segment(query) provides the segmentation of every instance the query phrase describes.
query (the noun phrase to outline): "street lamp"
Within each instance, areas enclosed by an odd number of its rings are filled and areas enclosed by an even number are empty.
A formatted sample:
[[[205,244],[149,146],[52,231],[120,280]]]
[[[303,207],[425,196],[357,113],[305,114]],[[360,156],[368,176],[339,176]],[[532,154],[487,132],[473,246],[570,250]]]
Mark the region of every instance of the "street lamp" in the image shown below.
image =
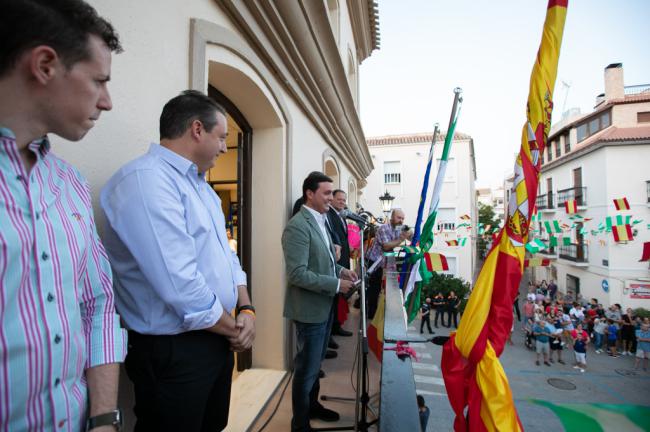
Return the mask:
[[[392,202],[396,198],[389,194],[387,189],[383,195],[379,197],[380,202],[381,200],[382,210],[386,219],[387,220],[392,207]]]

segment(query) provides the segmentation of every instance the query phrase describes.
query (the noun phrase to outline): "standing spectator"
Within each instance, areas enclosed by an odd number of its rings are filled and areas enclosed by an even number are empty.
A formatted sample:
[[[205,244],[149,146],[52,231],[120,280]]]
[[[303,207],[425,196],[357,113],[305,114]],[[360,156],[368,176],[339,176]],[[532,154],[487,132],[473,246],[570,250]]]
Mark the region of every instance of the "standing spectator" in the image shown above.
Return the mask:
[[[607,324],[605,320],[601,318],[596,318],[594,321],[594,327],[593,331],[595,352],[598,354],[602,353],[602,346],[605,335],[605,331],[607,326]]]
[[[542,354],[544,363],[545,365],[550,366],[549,359],[549,353],[550,349],[549,344],[550,337],[552,337],[554,330],[543,318],[537,322],[533,328],[533,335],[536,340],[536,365],[539,366],[540,364],[540,354]]]
[[[608,319],[608,325],[606,329],[608,349],[609,351],[609,355],[613,357],[618,357],[616,345],[617,343],[617,337],[618,329],[612,319]]]
[[[553,353],[557,353],[557,362],[560,364],[565,364],[562,358],[563,345],[562,342],[562,336],[563,330],[559,321],[558,321],[550,339],[550,358],[549,360],[552,364],[553,360]]]
[[[454,328],[457,328],[458,324],[457,323],[458,308],[460,300],[456,295],[454,291],[450,291],[450,293],[447,298],[446,303],[448,315],[447,328],[450,328],[453,319]]]
[[[444,327],[444,314],[446,306],[446,301],[444,295],[439,291],[433,299],[433,306],[435,310],[434,326],[438,329],[438,320],[440,317],[440,325]]]
[[[582,323],[585,317],[584,312],[583,306],[578,303],[579,302],[575,302],[574,301],[573,306],[570,310],[569,315],[571,319],[574,326],[574,327]]]
[[[421,307],[421,321],[420,332],[422,335],[425,323],[430,334],[434,334],[431,328],[430,320],[431,302],[431,298],[427,297],[425,301]]]
[[[554,280],[551,280],[548,286],[548,295],[551,301],[555,300],[557,293],[558,288]]]
[[[425,404],[423,396],[417,394],[417,399],[419,415],[420,423],[422,432],[426,432],[427,425],[430,414],[430,410]]]
[[[632,310],[628,307],[627,313],[622,315],[622,323],[620,332],[622,344],[622,355],[632,355],[632,347],[634,343],[635,335],[635,327],[633,319],[633,314]]]
[[[638,342],[637,347],[635,363],[635,369],[638,369],[642,358],[643,360],[643,370],[646,371],[648,370],[648,364],[650,356],[650,325],[646,323],[641,324],[641,329],[636,331],[636,337]]]
[[[521,322],[521,315],[519,303],[520,296],[520,292],[518,290],[513,304],[514,313],[515,312],[517,317],[517,321]]]
[[[524,315],[526,320],[533,319],[534,317],[535,306],[532,300],[531,299],[527,299],[526,303],[524,305]]]
[[[54,154],[49,137],[51,133],[73,142],[80,141],[98,121],[102,113],[113,108],[108,86],[111,75],[111,55],[121,51],[119,39],[112,26],[83,0],[15,0],[1,2],[0,51],[0,230],[0,429],[8,431],[81,431],[90,417],[89,426],[96,431],[114,430],[120,416],[117,407],[119,371],[127,349],[126,334],[115,311],[111,266],[96,230],[89,184],[77,169]],[[66,144],[71,151],[107,158],[114,149],[81,147],[77,144]]]
[[[581,372],[585,372],[586,366],[586,347],[590,340],[586,331],[584,331],[582,325],[578,324],[575,329],[571,334],[573,341],[573,346],[576,362],[575,369],[579,369]]]

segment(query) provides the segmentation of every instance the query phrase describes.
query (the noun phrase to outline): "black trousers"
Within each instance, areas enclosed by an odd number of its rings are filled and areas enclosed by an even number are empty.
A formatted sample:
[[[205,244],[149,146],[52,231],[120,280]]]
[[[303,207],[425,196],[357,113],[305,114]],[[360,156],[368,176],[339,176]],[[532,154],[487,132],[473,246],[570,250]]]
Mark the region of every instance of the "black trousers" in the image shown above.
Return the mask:
[[[383,268],[377,268],[370,276],[368,286],[366,293],[367,307],[367,316],[370,321],[373,318],[377,309],[378,304],[378,300],[381,289],[382,280],[383,276]]]
[[[136,432],[162,431],[205,432],[222,431],[227,425],[234,358],[226,337],[205,331],[195,331],[174,335],[143,335],[129,331],[129,349],[125,362],[126,371],[135,388],[135,412],[137,420],[135,428]]]
[[[447,314],[448,312],[448,321],[446,327],[451,327],[452,321],[453,318],[453,324],[456,329],[458,326],[457,320],[458,318],[458,313],[456,309],[448,309]]]
[[[430,334],[434,333],[433,332],[431,327],[430,318],[430,312],[429,314],[423,315],[421,319],[420,333],[423,333],[423,331],[425,323],[426,323],[426,325]]]
[[[440,325],[442,326],[446,325],[444,323],[444,310],[440,308],[436,308],[438,309],[435,309],[434,326],[437,327],[438,327],[438,319],[440,319]]]

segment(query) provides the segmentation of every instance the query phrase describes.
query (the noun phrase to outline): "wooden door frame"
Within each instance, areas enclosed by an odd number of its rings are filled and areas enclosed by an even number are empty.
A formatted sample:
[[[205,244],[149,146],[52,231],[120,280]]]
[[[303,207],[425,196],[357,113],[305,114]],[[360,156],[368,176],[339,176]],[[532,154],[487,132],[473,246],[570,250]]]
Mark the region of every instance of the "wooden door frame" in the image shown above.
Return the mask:
[[[252,139],[253,129],[236,105],[222,93],[212,85],[208,85],[208,96],[224,107],[227,112],[242,130],[242,134],[238,138],[238,156],[237,160],[238,170],[238,182],[237,197],[239,204],[239,218],[241,225],[238,230],[238,237],[237,241],[242,267],[247,276],[247,290],[252,302],[253,298],[251,283],[251,264],[252,242],[251,238],[252,218],[251,204],[252,188]],[[252,367],[252,349],[238,354],[237,369],[241,371]]]

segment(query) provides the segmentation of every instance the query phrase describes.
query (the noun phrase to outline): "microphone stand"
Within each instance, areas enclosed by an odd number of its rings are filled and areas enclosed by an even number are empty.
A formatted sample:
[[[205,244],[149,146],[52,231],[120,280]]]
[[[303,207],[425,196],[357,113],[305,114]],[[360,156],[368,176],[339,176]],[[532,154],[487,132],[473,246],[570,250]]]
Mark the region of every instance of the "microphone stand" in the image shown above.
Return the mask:
[[[369,350],[367,332],[366,301],[366,291],[365,282],[366,276],[364,242],[364,232],[365,226],[357,219],[350,218],[360,226],[360,250],[361,254],[360,259],[361,264],[360,269],[361,284],[360,289],[361,296],[360,305],[361,304],[358,337],[360,339],[357,344],[358,348],[355,355],[357,358],[357,382],[355,399],[347,398],[321,396],[321,400],[343,400],[355,402],[355,421],[353,425],[336,427],[312,428],[317,431],[343,431],[347,430],[362,431],[368,431],[370,427],[379,421],[379,417],[377,414],[374,420],[368,422],[368,414],[370,397],[369,394],[369,384],[367,375],[368,369],[368,356]]]

